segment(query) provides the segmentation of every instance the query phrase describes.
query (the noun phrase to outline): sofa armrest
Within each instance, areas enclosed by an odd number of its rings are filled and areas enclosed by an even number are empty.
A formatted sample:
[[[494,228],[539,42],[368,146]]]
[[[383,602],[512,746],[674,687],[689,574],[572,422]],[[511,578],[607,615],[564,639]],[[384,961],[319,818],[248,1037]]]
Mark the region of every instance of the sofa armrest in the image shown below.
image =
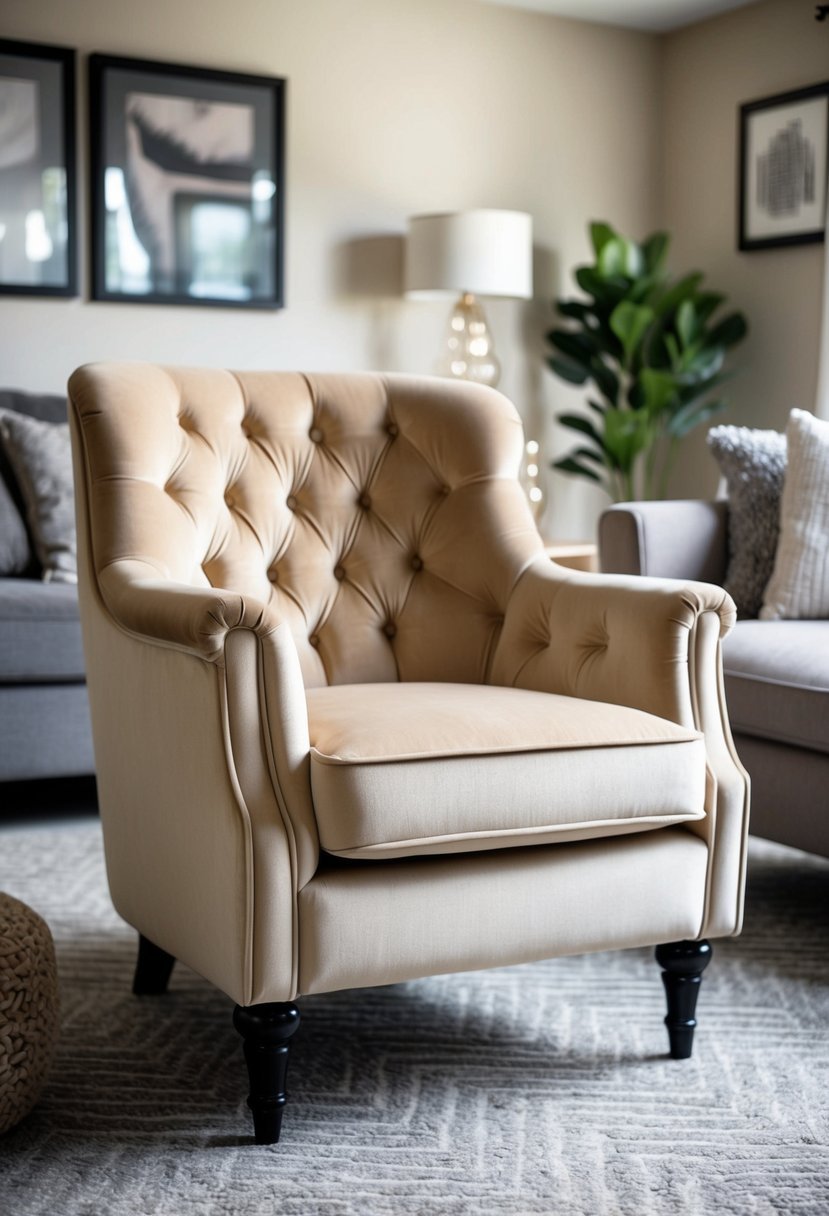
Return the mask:
[[[728,505],[726,501],[679,500],[634,502],[615,505],[604,512],[599,523],[600,567],[604,572],[688,579],[719,584],[724,583],[727,561],[727,525]]]

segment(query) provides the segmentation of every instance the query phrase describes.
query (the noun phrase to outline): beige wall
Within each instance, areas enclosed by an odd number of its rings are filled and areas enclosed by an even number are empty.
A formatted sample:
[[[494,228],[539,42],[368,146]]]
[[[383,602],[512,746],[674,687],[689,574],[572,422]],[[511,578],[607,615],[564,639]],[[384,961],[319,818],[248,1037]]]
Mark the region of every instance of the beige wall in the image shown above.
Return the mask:
[[[815,409],[824,246],[813,245],[748,253],[736,251],[738,124],[739,104],[829,79],[829,26],[816,24],[812,0],[768,0],[666,37],[663,41],[663,222],[675,235],[673,260],[677,269],[704,269],[712,286],[728,293],[732,304],[745,312],[751,325],[750,337],[734,352],[733,363],[743,370],[727,391],[732,406],[723,420],[750,426],[783,429],[791,407]],[[712,492],[717,484],[717,470],[705,447],[703,432],[691,436],[674,479],[674,492],[698,498]]]
[[[3,0],[3,35],[70,45],[84,52],[99,51],[288,77],[287,309],[279,313],[7,299],[0,301],[0,383],[36,389],[61,389],[74,366],[86,360],[129,358],[252,367],[432,371],[450,304],[413,304],[399,299],[399,241],[373,242],[365,238],[403,234],[407,215],[421,211],[488,206],[528,210],[533,217],[539,253],[536,303],[498,302],[491,310],[504,371],[501,386],[521,408],[529,431],[543,439],[552,455],[552,413],[571,396],[542,366],[543,333],[552,319],[548,301],[562,288],[561,274],[587,254],[586,220],[597,215],[639,230],[656,220],[658,39],[640,34],[456,0],[143,0]],[[556,477],[556,534],[574,536],[591,531],[600,498],[580,484]],[[82,115],[85,111],[85,68],[82,64]]]

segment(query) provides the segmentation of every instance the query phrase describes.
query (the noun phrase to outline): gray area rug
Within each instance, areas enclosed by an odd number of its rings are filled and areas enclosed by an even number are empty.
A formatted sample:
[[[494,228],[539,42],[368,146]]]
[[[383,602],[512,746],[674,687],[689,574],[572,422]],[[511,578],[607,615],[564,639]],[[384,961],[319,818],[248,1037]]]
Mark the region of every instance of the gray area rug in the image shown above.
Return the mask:
[[[667,1060],[661,984],[650,950],[591,956],[306,999],[289,1075],[292,1096],[279,1146],[256,1148],[250,1139],[243,1062],[228,1000],[192,972],[177,966],[169,996],[138,999],[130,994],[135,935],[118,920],[107,899],[98,820],[80,816],[31,826],[0,825],[0,886],[30,903],[48,920],[56,940],[62,989],[62,1036],[51,1079],[35,1112],[0,1142],[0,1213],[4,1216],[368,1216],[403,1213],[587,1216],[825,1216],[829,1211],[829,925],[829,864],[757,841],[752,847],[747,924],[742,939],[718,943],[703,985],[695,1059],[682,1063]]]

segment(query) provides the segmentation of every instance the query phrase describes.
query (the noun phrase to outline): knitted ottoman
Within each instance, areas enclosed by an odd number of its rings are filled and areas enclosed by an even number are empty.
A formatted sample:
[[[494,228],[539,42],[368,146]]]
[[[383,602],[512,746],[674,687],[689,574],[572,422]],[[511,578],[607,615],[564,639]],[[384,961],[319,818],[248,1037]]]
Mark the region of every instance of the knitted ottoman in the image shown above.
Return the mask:
[[[0,1134],[7,1131],[22,1119],[35,1104],[47,1075],[57,1034],[59,1009],[57,975],[53,941],[46,923],[29,906],[6,894],[0,893]]]

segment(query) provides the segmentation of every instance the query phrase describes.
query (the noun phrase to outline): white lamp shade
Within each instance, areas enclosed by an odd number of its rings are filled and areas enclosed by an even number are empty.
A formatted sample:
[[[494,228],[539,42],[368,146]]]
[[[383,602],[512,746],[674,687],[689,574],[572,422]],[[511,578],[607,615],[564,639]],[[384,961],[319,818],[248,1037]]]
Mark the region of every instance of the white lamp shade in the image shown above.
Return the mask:
[[[530,298],[532,294],[532,220],[529,214],[513,211],[482,209],[463,212],[415,216],[410,218],[405,261],[405,290],[407,295],[423,298],[449,293],[456,294],[466,292],[484,296]]]

